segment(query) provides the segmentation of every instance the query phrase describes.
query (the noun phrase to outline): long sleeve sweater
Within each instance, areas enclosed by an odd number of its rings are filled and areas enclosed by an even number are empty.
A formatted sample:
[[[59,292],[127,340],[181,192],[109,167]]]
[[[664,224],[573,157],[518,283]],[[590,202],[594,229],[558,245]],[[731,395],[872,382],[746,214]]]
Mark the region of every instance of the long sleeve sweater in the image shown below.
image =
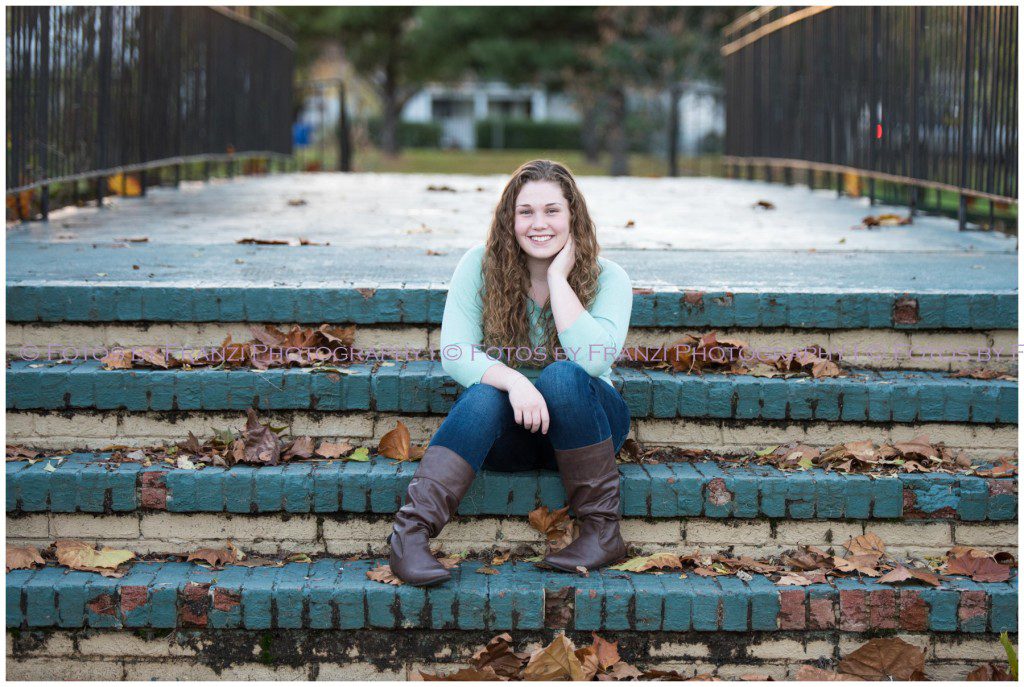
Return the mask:
[[[632,287],[628,274],[617,264],[599,255],[598,260],[601,270],[598,280],[598,292],[589,309],[584,310],[572,324],[558,335],[564,357],[578,363],[593,377],[599,377],[611,386],[611,368],[624,346],[632,310]],[[480,382],[486,370],[500,361],[484,352],[482,320],[483,305],[480,292],[483,281],[482,264],[485,246],[480,244],[468,250],[459,261],[450,283],[443,316],[440,343],[443,369],[462,386],[467,387]],[[543,347],[543,331],[540,321],[541,308],[531,299],[527,299],[531,326],[531,345]]]

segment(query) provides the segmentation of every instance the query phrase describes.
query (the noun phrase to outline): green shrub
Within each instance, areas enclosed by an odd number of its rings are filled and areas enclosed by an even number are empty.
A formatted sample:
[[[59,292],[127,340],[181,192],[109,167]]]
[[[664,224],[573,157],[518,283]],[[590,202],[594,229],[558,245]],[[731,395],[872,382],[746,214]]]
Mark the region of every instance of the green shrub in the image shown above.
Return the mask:
[[[523,119],[490,118],[475,122],[477,147],[483,149],[544,149],[577,150],[581,149],[581,128],[580,123],[552,121],[538,121]]]
[[[406,148],[439,148],[442,130],[441,124],[432,122],[410,122],[400,121],[398,127],[398,138],[400,146]],[[380,148],[382,141],[382,118],[376,117],[367,120],[367,129],[371,142]]]

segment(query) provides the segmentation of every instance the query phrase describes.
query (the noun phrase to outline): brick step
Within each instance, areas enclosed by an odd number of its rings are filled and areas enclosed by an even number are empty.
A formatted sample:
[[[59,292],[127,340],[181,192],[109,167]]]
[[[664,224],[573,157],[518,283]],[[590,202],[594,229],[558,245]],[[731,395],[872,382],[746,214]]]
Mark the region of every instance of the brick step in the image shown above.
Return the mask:
[[[588,577],[544,571],[529,563],[507,563],[497,567],[498,574],[477,574],[481,562],[461,562],[449,582],[427,589],[369,581],[365,572],[387,561],[323,559],[310,564],[291,563],[279,568],[230,566],[216,572],[191,563],[136,563],[121,579],[74,571],[58,566],[8,572],[6,579],[7,628],[106,628],[385,629],[534,630],[557,627],[580,631],[715,632],[834,630],[859,632],[882,630],[981,633],[1017,630],[1018,577],[1004,583],[976,583],[967,578],[951,578],[936,589],[917,584],[896,586],[852,578],[800,588],[779,587],[760,574],[746,582],[735,576],[714,577],[638,574],[607,570],[591,572]]]
[[[445,373],[439,361],[398,362],[376,368],[369,364],[353,365],[341,374],[298,368],[266,370],[105,370],[99,361],[34,366],[30,361],[12,361],[7,370],[7,410],[90,408],[138,411],[194,410],[294,409],[322,411],[364,410],[441,414],[449,412],[459,392],[459,386]],[[952,378],[941,373],[857,370],[847,377],[815,379],[804,377],[786,379],[709,373],[697,375],[618,367],[613,370],[613,384],[620,390],[634,418],[673,418],[843,421],[856,422],[949,422],[1017,425],[1017,381]],[[527,370],[533,379],[540,371]]]
[[[747,455],[752,447],[765,448],[796,441],[823,449],[841,443],[869,439],[879,442],[908,441],[924,433],[933,442],[940,442],[949,448],[966,450],[973,460],[994,460],[1018,450],[1017,425],[989,425],[974,423],[929,423],[897,424],[842,422],[768,421],[633,418],[630,436],[646,446],[667,446],[704,450],[726,455]],[[210,436],[212,427],[242,429],[246,419],[241,411],[159,411],[141,412],[81,410],[44,411],[7,411],[7,442],[49,451],[101,451],[113,444],[138,447],[180,442],[191,432],[201,438]],[[446,416],[439,414],[384,413],[373,411],[261,411],[259,421],[287,428],[287,435],[336,440],[341,439],[373,448],[400,420],[408,427],[413,444],[427,444]]]
[[[299,462],[278,466],[205,467],[200,470],[177,469],[167,465],[143,466],[137,463],[109,463],[110,453],[71,454],[52,472],[45,460],[30,464],[19,460],[6,463],[6,512],[99,513],[163,510],[179,513],[394,513],[399,507],[417,465],[374,456],[369,462]],[[827,472],[822,470],[784,471],[768,466],[737,466],[712,460],[649,465],[621,464],[622,514],[627,517],[674,518],[702,516],[712,518],[846,519],[856,520],[897,519],[951,520],[969,522],[1016,520],[1017,514],[1017,479],[934,473],[907,473],[884,477]],[[524,516],[540,505],[559,509],[566,501],[559,474],[550,470],[507,473],[484,470],[479,474],[458,509],[461,515]]]
[[[7,322],[245,322],[254,321],[320,323],[325,321],[367,324],[440,324],[448,287],[442,282],[339,282],[325,287],[321,277],[316,285],[268,286],[246,280],[213,284],[194,279],[153,284],[140,283],[126,274],[124,280],[100,284],[85,281],[8,278],[7,287]],[[921,290],[877,287],[848,289],[793,287],[775,290],[761,286],[729,289],[636,284],[630,325],[640,327],[786,327],[832,329],[1017,329],[1018,306],[1016,289],[993,289],[989,291]],[[133,247],[132,252],[166,251],[166,246]]]
[[[497,633],[484,630],[422,630],[418,629],[318,630],[260,630],[192,628],[171,631],[143,629],[43,629],[8,630],[7,678],[11,680],[296,680],[418,680],[420,671],[446,675],[470,666],[472,656]],[[792,680],[804,665],[834,668],[841,659],[866,643],[865,633],[838,631],[778,631],[762,632],[663,632],[616,631],[607,639],[616,642],[622,660],[642,670],[676,671],[685,677],[708,674],[723,680],[737,680],[750,675],[767,675],[776,680]],[[926,677],[931,680],[962,680],[984,662],[1005,663],[1005,653],[995,633],[963,634],[901,631],[898,637],[924,651]],[[580,648],[594,642],[589,631],[545,629],[511,631],[514,651],[528,652],[549,644],[562,631]]]
[[[715,330],[719,337],[745,341],[752,352],[795,351],[810,345],[820,345],[834,356],[840,356],[843,365],[874,369],[914,369],[952,372],[982,368],[1017,374],[1017,330],[937,330],[857,329],[849,330],[729,327]],[[237,343],[254,339],[249,323],[214,322],[194,323],[99,322],[95,323],[7,323],[7,353],[14,359],[86,359],[96,350],[98,358],[113,346],[189,348],[198,347],[217,348],[228,338]],[[355,330],[353,347],[364,350],[426,351],[440,348],[440,327],[436,325],[394,324],[358,324]],[[705,334],[710,328],[631,327],[627,335],[625,347],[644,346],[655,348],[680,340],[687,333]],[[297,323],[258,322],[251,326],[274,326],[286,331]]]

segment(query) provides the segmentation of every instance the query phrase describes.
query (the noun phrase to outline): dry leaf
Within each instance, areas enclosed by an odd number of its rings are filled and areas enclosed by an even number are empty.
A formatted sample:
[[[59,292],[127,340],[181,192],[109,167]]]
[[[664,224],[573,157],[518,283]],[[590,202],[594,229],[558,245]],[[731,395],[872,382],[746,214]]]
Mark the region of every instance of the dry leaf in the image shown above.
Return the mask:
[[[999,563],[994,558],[980,557],[969,555],[962,556],[948,559],[944,567],[944,572],[953,575],[966,575],[976,582],[1004,582],[1010,578],[1011,570],[1010,566]]]
[[[400,420],[396,422],[396,427],[383,436],[377,448],[377,454],[403,462],[411,460],[411,443],[410,434],[405,424]]]
[[[320,456],[325,458],[332,459],[344,456],[351,452],[354,447],[347,442],[334,443],[326,442],[322,442],[316,450],[315,453]]]
[[[117,550],[105,546],[97,552],[91,545],[84,542],[71,540],[61,540],[54,543],[55,552],[58,563],[75,570],[93,572],[108,573],[114,571],[122,564],[135,558],[135,554],[127,550]]]
[[[204,561],[210,565],[218,568],[228,564],[233,564],[238,560],[236,552],[230,549],[221,549],[204,548],[195,551],[188,556],[187,561]]]
[[[871,640],[855,651],[843,658],[838,665],[838,672],[867,680],[921,680],[924,676],[923,672],[925,656],[921,649],[896,637],[885,637]]]
[[[940,586],[940,582],[938,576],[930,572],[918,569],[905,567],[901,564],[897,564],[896,568],[879,578],[878,582],[889,584],[917,580],[936,587]]]
[[[532,654],[523,674],[523,679],[537,681],[567,680],[578,681],[584,681],[584,668],[575,652],[575,646],[563,633],[556,636],[548,646],[536,651]]]
[[[12,546],[8,543],[6,551],[6,568],[7,572],[17,569],[32,569],[37,565],[44,566],[45,562],[40,553],[38,548],[30,546],[20,547]]]
[[[683,570],[683,565],[679,557],[673,554],[665,552],[661,552],[646,556],[635,557],[617,565],[610,566],[610,569],[634,572],[640,572],[657,569],[666,570]]]
[[[858,677],[855,677],[821,669],[815,666],[809,665],[803,665],[797,672],[794,678],[797,681],[858,681]]]
[[[607,670],[617,663],[621,660],[617,647],[617,642],[612,642],[605,640],[597,635],[596,632],[592,632],[593,642],[593,647],[598,660],[599,667],[603,670]]]
[[[478,669],[490,669],[500,676],[510,678],[517,678],[528,657],[512,651],[512,638],[507,632],[490,639],[486,647],[473,654],[471,663]]]
[[[389,565],[383,565],[366,572],[367,578],[374,581],[398,586],[404,583],[394,575]]]
[[[871,532],[867,532],[866,534],[853,538],[843,546],[852,556],[867,555],[874,555],[877,557],[881,557],[885,555],[885,546],[881,538]]]

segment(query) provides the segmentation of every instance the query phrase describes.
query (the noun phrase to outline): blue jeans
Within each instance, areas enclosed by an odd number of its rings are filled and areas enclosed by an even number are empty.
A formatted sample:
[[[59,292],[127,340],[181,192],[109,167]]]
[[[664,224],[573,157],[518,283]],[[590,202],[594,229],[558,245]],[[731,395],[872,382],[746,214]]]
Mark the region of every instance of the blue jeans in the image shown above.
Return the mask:
[[[482,467],[490,470],[512,472],[543,468],[557,470],[553,450],[567,450],[595,444],[612,437],[616,453],[628,435],[631,419],[628,407],[618,391],[602,379],[592,377],[577,363],[563,360],[551,363],[543,369],[535,382],[535,386],[545,399],[550,419],[548,433],[531,432],[515,422],[507,392],[483,383],[474,384],[462,392],[429,444],[447,447],[463,458],[477,471]]]

